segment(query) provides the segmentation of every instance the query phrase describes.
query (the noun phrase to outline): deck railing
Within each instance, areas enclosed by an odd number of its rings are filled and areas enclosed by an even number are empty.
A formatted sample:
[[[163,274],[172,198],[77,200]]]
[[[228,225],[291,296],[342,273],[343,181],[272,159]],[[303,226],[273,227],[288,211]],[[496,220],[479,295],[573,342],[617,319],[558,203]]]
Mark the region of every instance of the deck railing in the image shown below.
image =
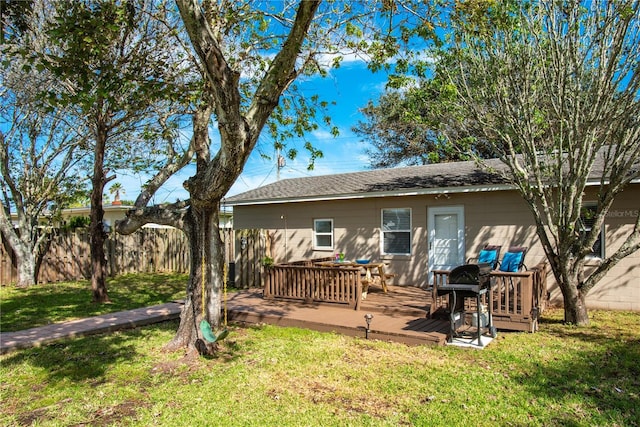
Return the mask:
[[[491,300],[494,325],[499,329],[535,332],[538,328],[539,316],[545,308],[548,300],[546,284],[547,280],[547,264],[543,262],[529,270],[512,273],[497,271],[491,271],[491,279],[492,283],[489,294],[489,302]],[[431,313],[441,310],[446,310],[448,299],[447,295],[439,296],[434,290]],[[450,270],[434,270],[434,289],[446,283]],[[488,305],[486,295],[483,300],[483,304]],[[472,303],[469,298],[468,303]]]
[[[361,269],[357,267],[327,267],[317,266],[310,262],[299,262],[301,263],[278,264],[265,268],[264,277],[264,298],[282,298],[312,302],[321,302],[345,304],[350,306],[357,310],[359,309],[362,297]]]

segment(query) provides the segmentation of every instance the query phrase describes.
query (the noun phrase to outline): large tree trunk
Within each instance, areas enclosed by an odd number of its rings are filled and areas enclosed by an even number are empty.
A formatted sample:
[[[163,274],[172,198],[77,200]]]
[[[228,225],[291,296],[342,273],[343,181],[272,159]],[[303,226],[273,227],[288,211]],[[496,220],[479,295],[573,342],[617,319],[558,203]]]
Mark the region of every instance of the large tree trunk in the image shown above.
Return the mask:
[[[18,277],[17,286],[20,287],[27,287],[36,284],[36,261],[32,253],[28,251],[13,252],[16,254],[17,272]]]
[[[556,281],[562,293],[564,301],[564,319],[565,323],[583,326],[589,325],[589,318],[585,300],[587,292],[581,292],[579,286],[583,282],[579,272],[583,269],[583,265],[575,266],[577,260],[571,254],[569,250],[564,254],[555,253],[550,245],[549,240],[542,238],[543,246]],[[538,235],[544,237],[546,236],[539,231]]]
[[[91,271],[91,282],[93,298],[93,302],[98,303],[106,303],[110,302],[107,292],[106,281],[106,275],[107,263],[105,254],[104,245],[106,238],[103,221],[104,217],[103,200],[103,193],[106,182],[104,167],[104,159],[107,135],[104,130],[99,129],[96,133],[96,137],[94,153],[94,164],[92,180],[90,224],[90,249]]]
[[[221,331],[220,315],[222,311],[221,298],[221,289],[223,289],[224,248],[218,226],[218,204],[197,206],[192,205],[187,216],[185,229],[190,243],[191,260],[190,275],[187,287],[187,296],[181,314],[179,327],[173,339],[165,348],[171,352],[181,348],[196,349],[202,354],[212,354],[216,348],[215,343],[210,343],[205,340],[200,329],[200,324],[203,319],[208,322],[216,335]]]
[[[36,258],[26,244],[16,233],[16,231],[10,223],[3,221],[0,225],[2,231],[3,243],[7,249],[13,250],[16,260],[17,273],[18,277],[17,286],[22,287],[27,287],[36,283],[37,279],[37,262]]]
[[[16,257],[17,271],[18,280],[16,285],[19,287],[27,287],[36,284],[36,260],[31,251],[22,244],[13,246],[13,250]]]
[[[586,298],[586,293],[581,292],[579,288],[580,280],[578,277],[572,277],[568,275],[561,276],[556,274],[556,280],[561,290],[564,300],[564,319],[565,323],[572,324],[579,326],[588,326],[590,322],[585,300]]]
[[[581,292],[577,292],[574,298],[565,299],[564,310],[564,319],[565,323],[572,324],[579,326],[588,326],[590,322],[586,305],[585,298]]]

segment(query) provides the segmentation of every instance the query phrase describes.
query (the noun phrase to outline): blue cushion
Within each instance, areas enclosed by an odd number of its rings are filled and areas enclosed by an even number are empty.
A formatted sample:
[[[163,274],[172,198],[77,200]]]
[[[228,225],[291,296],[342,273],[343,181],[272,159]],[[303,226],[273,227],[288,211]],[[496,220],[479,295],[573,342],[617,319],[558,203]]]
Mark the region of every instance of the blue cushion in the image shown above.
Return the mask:
[[[481,250],[479,254],[478,261],[478,263],[488,263],[492,265],[492,266],[496,263],[497,259],[497,250]]]
[[[499,270],[505,272],[516,272],[518,271],[523,258],[523,252],[507,252],[504,256],[501,263]]]

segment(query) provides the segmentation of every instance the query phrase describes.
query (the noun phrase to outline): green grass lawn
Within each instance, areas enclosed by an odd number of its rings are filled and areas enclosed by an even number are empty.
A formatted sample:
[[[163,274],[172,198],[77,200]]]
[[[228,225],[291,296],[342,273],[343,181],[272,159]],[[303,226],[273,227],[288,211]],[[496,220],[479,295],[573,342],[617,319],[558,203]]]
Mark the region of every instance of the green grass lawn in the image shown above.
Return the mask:
[[[77,426],[151,426],[396,426],[400,425],[495,426],[636,426],[640,420],[640,313],[593,311],[591,327],[578,328],[561,325],[561,310],[546,311],[539,333],[502,333],[484,350],[423,346],[414,347],[291,328],[264,326],[252,328],[232,327],[230,337],[220,345],[217,357],[204,358],[164,353],[163,347],[174,335],[178,323],[168,322],[124,332],[73,339],[44,347],[15,352],[0,357],[0,425]],[[8,314],[2,300],[2,319]]]
[[[154,305],[185,298],[188,274],[131,274],[109,279],[106,284],[111,304],[96,304],[92,302],[91,286],[90,281],[66,282],[37,285],[25,288],[18,288],[10,286],[0,286],[0,295],[1,331],[15,331],[43,325],[136,308]]]

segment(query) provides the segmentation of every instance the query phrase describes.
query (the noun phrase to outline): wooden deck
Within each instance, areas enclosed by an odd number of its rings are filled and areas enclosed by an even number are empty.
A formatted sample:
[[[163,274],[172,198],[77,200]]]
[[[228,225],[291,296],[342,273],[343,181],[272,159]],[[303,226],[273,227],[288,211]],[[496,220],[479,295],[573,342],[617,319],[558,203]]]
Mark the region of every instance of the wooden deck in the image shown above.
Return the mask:
[[[275,299],[263,299],[263,289],[253,289],[231,294],[228,301],[228,317],[230,321],[248,324],[264,323],[282,326],[297,327],[327,332],[334,332],[350,336],[366,337],[366,324],[364,315],[368,313],[373,315],[368,335],[370,339],[375,339],[399,342],[411,345],[445,345],[450,322],[440,319],[427,319],[431,301],[431,293],[415,287],[390,286],[387,293],[376,287],[370,288],[367,298],[361,301],[360,311],[346,305],[323,303],[305,303],[297,300]]]

